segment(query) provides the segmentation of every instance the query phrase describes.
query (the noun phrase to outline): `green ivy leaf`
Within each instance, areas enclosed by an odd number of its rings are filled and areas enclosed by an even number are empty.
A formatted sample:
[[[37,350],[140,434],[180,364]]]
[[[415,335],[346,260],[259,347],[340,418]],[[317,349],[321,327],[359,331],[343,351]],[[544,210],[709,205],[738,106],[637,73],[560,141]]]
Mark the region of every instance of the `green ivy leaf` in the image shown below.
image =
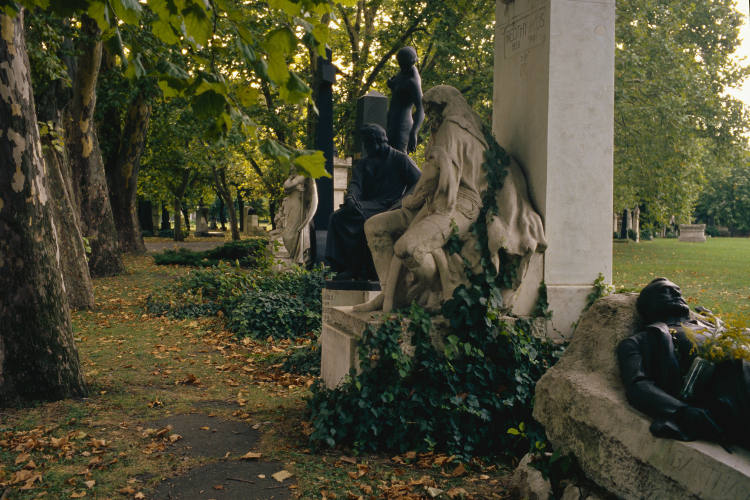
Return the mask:
[[[210,18],[202,6],[197,3],[194,3],[182,12],[184,21],[185,31],[188,36],[194,41],[196,45],[200,47],[205,46],[209,38],[213,32],[213,26]]]
[[[128,24],[137,25],[142,11],[141,6],[137,0],[110,0],[109,2],[117,18]]]
[[[109,10],[105,2],[92,2],[87,11],[88,16],[95,20],[100,30],[103,31],[107,30],[110,26],[110,19]]]
[[[240,102],[242,106],[249,107],[257,105],[259,94],[259,90],[246,84],[239,88],[236,92],[237,97]]]
[[[196,116],[201,119],[213,118],[225,111],[227,102],[224,96],[212,90],[207,90],[194,97],[191,104]]]
[[[296,3],[289,0],[269,0],[268,3],[271,8],[281,10],[289,16],[292,17],[299,15],[302,9],[302,5],[298,2]]]
[[[326,177],[330,178],[332,176],[325,170],[325,158],[322,151],[305,151],[304,153],[296,157],[293,161],[294,164],[308,173],[311,177],[315,178]]]
[[[291,104],[299,105],[304,103],[308,96],[311,95],[311,90],[304,81],[302,81],[294,72],[289,72],[289,77],[285,84],[279,88],[279,96],[285,101]]]
[[[173,28],[169,22],[162,19],[158,19],[152,23],[151,27],[153,32],[155,36],[168,45],[172,45],[178,43],[180,39],[174,32]]]

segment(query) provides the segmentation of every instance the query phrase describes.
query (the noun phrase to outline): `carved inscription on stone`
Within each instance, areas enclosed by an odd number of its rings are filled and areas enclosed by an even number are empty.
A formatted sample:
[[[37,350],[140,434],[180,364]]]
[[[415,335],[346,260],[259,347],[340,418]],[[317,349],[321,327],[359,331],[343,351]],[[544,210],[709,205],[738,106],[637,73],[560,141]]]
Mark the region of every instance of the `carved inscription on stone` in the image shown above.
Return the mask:
[[[507,59],[515,56],[543,43],[546,39],[547,20],[546,17],[546,9],[542,7],[531,12],[514,18],[503,30],[504,42],[504,57]]]

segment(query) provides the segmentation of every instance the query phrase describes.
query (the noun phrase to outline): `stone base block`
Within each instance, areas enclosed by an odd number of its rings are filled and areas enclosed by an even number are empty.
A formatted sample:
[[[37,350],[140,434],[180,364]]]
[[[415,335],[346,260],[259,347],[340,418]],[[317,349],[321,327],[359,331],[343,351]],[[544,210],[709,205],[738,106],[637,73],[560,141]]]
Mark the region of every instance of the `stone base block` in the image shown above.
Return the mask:
[[[356,313],[352,311],[352,306],[323,307],[323,325],[320,339],[321,343],[321,376],[327,388],[335,388],[352,369],[359,370],[359,362],[357,356],[357,344],[368,325],[378,326],[383,323],[382,313]]]
[[[628,405],[617,367],[615,349],[620,340],[630,335],[639,327],[635,307],[636,294],[617,294],[599,300],[584,315],[565,354],[536,384],[534,418],[544,425],[548,437],[557,450],[573,453],[588,477],[618,497],[629,499],[655,498],[664,499],[750,499],[750,452],[736,446],[731,454],[718,445],[706,442],[683,442],[653,437],[649,431],[650,420]]]
[[[706,224],[680,224],[679,227],[680,234],[678,240],[678,241],[689,242],[706,242],[705,230]]]
[[[547,284],[547,293],[549,308],[552,312],[552,317],[547,326],[547,334],[549,338],[559,341],[559,340],[570,339],[573,332],[574,326],[579,319],[581,312],[584,308],[588,296],[592,291],[592,286],[588,285],[576,286],[554,285]]]

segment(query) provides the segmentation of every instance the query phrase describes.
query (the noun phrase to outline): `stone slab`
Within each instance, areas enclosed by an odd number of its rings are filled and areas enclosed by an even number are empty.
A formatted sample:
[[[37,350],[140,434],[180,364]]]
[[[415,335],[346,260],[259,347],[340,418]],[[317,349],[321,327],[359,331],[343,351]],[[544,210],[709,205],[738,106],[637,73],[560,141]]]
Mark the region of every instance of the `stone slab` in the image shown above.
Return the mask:
[[[679,224],[679,233],[678,241],[687,242],[705,242],[706,240],[705,232],[706,224]]]
[[[327,287],[322,290],[323,323],[325,323],[333,307],[342,306],[352,306],[364,303],[375,297],[379,292],[378,290],[346,289],[332,289]]]
[[[636,294],[617,294],[599,300],[584,314],[564,355],[540,380],[536,387],[534,417],[545,426],[548,438],[557,449],[575,454],[581,467],[588,477],[618,497],[629,499],[651,498],[668,499],[700,498],[705,499],[750,499],[750,451],[735,447],[731,454],[711,442],[683,442],[653,437],[649,431],[650,419],[627,404],[616,361],[615,349],[620,340],[632,334],[639,326],[635,305]]]

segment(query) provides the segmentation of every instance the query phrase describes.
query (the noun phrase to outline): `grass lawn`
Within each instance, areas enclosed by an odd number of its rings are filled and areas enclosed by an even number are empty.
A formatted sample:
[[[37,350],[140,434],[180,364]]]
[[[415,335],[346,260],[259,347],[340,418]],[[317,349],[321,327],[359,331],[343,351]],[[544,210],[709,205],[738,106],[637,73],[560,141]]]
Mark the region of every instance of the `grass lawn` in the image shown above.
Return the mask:
[[[245,423],[262,433],[258,444],[240,452],[254,451],[294,474],[291,494],[301,498],[320,498],[324,490],[329,498],[426,498],[428,485],[448,491],[464,488],[472,498],[505,498],[503,483],[511,464],[474,462],[460,466],[453,458],[430,454],[406,454],[400,457],[367,455],[352,458],[341,451],[314,452],[308,448],[304,406],[313,378],[282,372],[277,356],[296,347],[289,341],[238,341],[224,329],[220,319],[175,320],[143,314],[144,299],[154,290],[189,272],[184,268],[154,265],[152,257],[126,257],[127,274],[95,280],[96,305],[93,310],[73,312],[74,333],[90,394],[88,398],[36,404],[29,408],[0,409],[0,495],[1,499],[124,498],[154,498],[152,492],[163,478],[176,476],[205,463],[238,460],[237,453],[217,458],[182,456],[174,451],[187,436],[180,436],[154,422],[176,415],[192,413]],[[213,497],[210,485],[205,498]]]
[[[750,238],[710,238],[706,243],[680,242],[676,239],[658,239],[636,243],[614,243],[613,281],[618,290],[638,291],[656,277],[666,277],[679,285],[691,307],[700,305],[708,308],[723,318],[746,322],[750,321]]]

